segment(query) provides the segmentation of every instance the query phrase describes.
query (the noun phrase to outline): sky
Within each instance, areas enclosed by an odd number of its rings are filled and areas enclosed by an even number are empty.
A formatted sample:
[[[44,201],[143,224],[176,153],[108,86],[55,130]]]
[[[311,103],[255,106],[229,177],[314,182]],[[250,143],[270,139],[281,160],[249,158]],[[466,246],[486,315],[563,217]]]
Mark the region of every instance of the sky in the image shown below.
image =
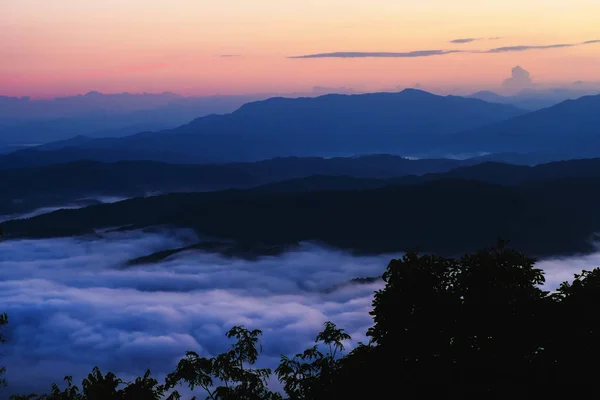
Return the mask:
[[[534,81],[551,84],[578,81],[600,81],[600,41],[600,25],[597,20],[600,10],[600,1],[594,0],[276,0],[0,0],[0,95],[46,97],[84,93],[91,90],[106,92],[154,92],[171,91],[186,95],[243,94],[271,92],[303,92],[315,86],[351,88],[366,91],[421,85],[443,88],[495,88],[509,76],[512,68],[518,64],[530,72]],[[307,58],[291,57],[320,55]]]

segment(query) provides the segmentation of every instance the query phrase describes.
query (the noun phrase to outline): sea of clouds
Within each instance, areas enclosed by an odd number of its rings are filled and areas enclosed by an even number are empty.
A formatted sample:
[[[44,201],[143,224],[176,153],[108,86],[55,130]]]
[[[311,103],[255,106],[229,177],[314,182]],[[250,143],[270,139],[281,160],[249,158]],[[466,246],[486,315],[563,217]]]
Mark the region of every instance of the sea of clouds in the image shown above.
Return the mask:
[[[9,324],[4,331],[8,342],[2,346],[0,362],[8,368],[7,377],[9,385],[4,394],[47,391],[51,382],[61,382],[64,375],[72,375],[77,383],[97,364],[103,372],[111,371],[126,379],[141,375],[148,367],[159,379],[173,369],[186,350],[193,350],[204,356],[213,356],[227,349],[226,330],[235,325],[262,329],[264,350],[259,365],[275,368],[281,354],[292,355],[313,345],[315,336],[325,321],[331,320],[352,335],[350,346],[367,339],[364,334],[373,321],[369,315],[373,292],[383,286],[381,281],[368,284],[343,285],[351,279],[381,275],[393,255],[362,257],[306,244],[298,249],[279,256],[249,261],[196,252],[182,253],[155,264],[127,267],[125,261],[160,250],[188,245],[198,240],[191,231],[176,230],[157,233],[125,232],[104,234],[104,239],[67,238],[63,239],[0,241],[0,311],[9,313]],[[546,271],[547,289],[555,289],[560,282],[572,279],[574,273],[600,265],[600,253],[587,256],[540,261],[537,265]]]
[[[371,322],[369,314],[373,292],[382,286],[381,282],[359,285],[342,285],[353,278],[381,275],[392,256],[357,257],[308,245],[280,256],[248,261],[195,252],[179,255],[157,264],[126,267],[127,260],[160,250],[188,245],[195,240],[193,232],[173,231],[168,233],[110,233],[100,240],[89,240],[78,238],[8,241],[0,242],[0,311],[9,313],[9,324],[5,330],[8,341],[2,348],[0,363],[7,366],[8,393],[46,391],[52,382],[61,382],[64,375],[73,375],[76,383],[96,365],[104,372],[112,371],[125,378],[142,375],[147,367],[159,378],[171,371],[186,350],[194,350],[205,356],[215,355],[227,349],[226,331],[235,324],[263,330],[264,349],[261,366],[275,367],[281,354],[291,355],[310,347],[325,321],[331,320],[351,333],[354,342],[366,340],[365,333]]]

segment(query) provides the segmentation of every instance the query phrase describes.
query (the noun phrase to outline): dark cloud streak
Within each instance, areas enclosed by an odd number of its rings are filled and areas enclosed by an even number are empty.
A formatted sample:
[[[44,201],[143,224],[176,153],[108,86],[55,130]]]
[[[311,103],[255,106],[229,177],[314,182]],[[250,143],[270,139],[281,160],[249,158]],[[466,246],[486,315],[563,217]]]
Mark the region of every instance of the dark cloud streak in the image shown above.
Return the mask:
[[[482,53],[494,53],[513,52],[517,52],[533,50],[539,50],[559,48],[570,47],[578,46],[580,44],[551,44],[553,45],[531,46],[524,45],[518,46],[509,46],[496,48],[485,51],[482,51]]]
[[[578,43],[567,43],[544,45],[521,45],[500,47],[486,50],[444,50],[440,49],[432,50],[419,50],[407,52],[339,52],[321,53],[287,57],[293,59],[333,58],[416,58],[423,57],[440,56],[457,53],[492,54],[514,52],[521,52],[535,50],[546,50],[550,49],[574,47],[600,43],[600,40],[591,40]],[[464,39],[454,39],[451,43],[468,43],[477,40],[482,40],[475,38],[466,38]],[[495,40],[501,38],[491,38],[488,40]]]
[[[443,55],[461,52],[460,50],[418,50],[420,51],[402,52],[344,52],[322,53],[288,57],[295,59],[320,58],[409,58],[426,57]]]
[[[481,38],[463,38],[459,39],[455,39],[450,41],[450,43],[457,44],[461,44],[470,43],[475,41],[482,40]]]

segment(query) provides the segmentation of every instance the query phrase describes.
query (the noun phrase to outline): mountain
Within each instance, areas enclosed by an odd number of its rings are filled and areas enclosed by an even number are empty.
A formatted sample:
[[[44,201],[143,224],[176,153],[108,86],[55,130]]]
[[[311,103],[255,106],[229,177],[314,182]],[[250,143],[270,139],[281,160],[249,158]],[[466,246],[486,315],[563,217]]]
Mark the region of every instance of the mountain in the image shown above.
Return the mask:
[[[81,95],[44,100],[34,100],[27,98],[0,97],[0,145],[6,147],[17,147],[22,144],[31,145],[66,139],[80,135],[95,137],[121,137],[145,131],[155,131],[174,128],[204,115],[230,113],[249,101],[268,98],[269,95],[185,97],[171,93],[151,94],[132,94],[128,93],[112,94],[104,94],[96,92],[90,92],[85,95]]]
[[[584,157],[568,157],[558,151],[552,152],[529,152],[525,153],[507,152],[492,153],[480,156],[472,157],[463,161],[466,163],[470,162],[472,165],[487,162],[495,162],[519,165],[535,166],[535,165],[581,158],[586,158]]]
[[[567,100],[552,107],[536,111],[483,127],[471,129],[452,136],[440,141],[438,150],[469,152],[487,152],[491,153],[519,151],[524,152],[546,152],[559,153],[566,157],[592,157],[600,155],[600,95],[582,97],[575,100]]]
[[[408,89],[398,93],[381,93],[357,95],[327,95],[314,98],[275,98],[246,104],[231,114],[205,116],[175,129],[158,132],[146,132],[122,138],[110,138],[91,140],[76,146],[83,148],[122,149],[126,148],[144,152],[163,151],[197,157],[205,162],[225,162],[252,161],[283,156],[343,156],[383,152],[408,155],[429,150],[432,140],[468,129],[507,119],[525,113],[514,106],[487,103],[480,100],[451,96],[444,97],[413,89]]]
[[[104,94],[94,91],[81,95],[69,96],[46,99],[32,99],[28,97],[12,97],[0,96],[0,119],[16,119],[20,120],[35,119],[69,118],[94,115],[123,114],[141,110],[154,109],[185,98],[173,93],[126,93]]]
[[[514,186],[566,179],[600,179],[600,158],[554,162],[532,166],[514,165],[497,162],[485,162],[473,165],[459,166],[447,172],[431,173],[420,175],[410,175],[381,178],[372,178],[347,176],[316,175],[266,184],[255,188],[254,190],[268,192],[303,192],[331,190],[358,190],[371,189],[395,185],[415,185],[444,180],[457,180],[476,181],[499,185]]]
[[[524,90],[517,95],[505,96],[489,91],[480,91],[466,97],[479,99],[487,102],[503,104],[511,104],[524,110],[535,111],[544,108],[550,107],[570,99],[576,99],[584,96],[597,94],[599,90],[592,88],[583,89],[555,88],[548,88],[544,89],[536,89]]]
[[[30,211],[43,207],[58,207],[75,203],[87,198],[116,197],[124,198],[160,193],[183,192],[198,192],[250,188],[262,192],[299,192],[371,189],[400,184],[413,185],[439,180],[471,180],[504,185],[513,185],[567,178],[600,178],[600,159],[576,160],[543,164],[532,167],[495,162],[476,163],[472,160],[411,160],[389,155],[374,155],[352,158],[280,158],[251,163],[241,163],[205,165],[178,165],[147,161],[125,161],[110,163],[82,161],[32,168],[0,169],[0,214],[11,214]]]
[[[280,158],[252,163],[241,163],[210,165],[178,165],[147,161],[126,161],[106,163],[91,161],[80,161],[39,167],[0,169],[0,214],[27,212],[39,207],[60,206],[86,197],[103,196],[134,197],[156,192],[211,191],[232,188],[244,188],[297,178],[303,178],[315,175],[326,175],[340,178],[344,176],[367,179],[378,178],[388,178],[407,175],[421,175],[426,173],[447,171],[460,165],[461,161],[444,159],[434,160],[411,160],[389,155],[373,155],[353,158]],[[375,187],[381,186],[382,182],[376,182]],[[112,155],[124,155],[124,151]],[[43,155],[55,152],[39,152]],[[94,151],[83,149],[83,153]],[[30,156],[36,152],[27,152]]]
[[[511,240],[512,245],[535,256],[545,256],[592,251],[594,247],[591,241],[600,228],[600,214],[596,212],[600,196],[600,178],[572,178],[530,183],[516,186],[504,186],[465,180],[438,180],[417,185],[394,185],[376,189],[293,193],[277,193],[252,190],[232,190],[204,193],[185,193],[133,199],[74,210],[62,210],[28,219],[8,221],[2,224],[7,237],[51,237],[93,234],[97,236],[96,229],[121,226],[126,230],[165,226],[192,228],[208,240],[224,241],[231,240],[243,244],[246,249],[291,245],[305,240],[362,253],[390,253],[410,249],[454,255],[489,245],[501,237]]]
[[[490,91],[480,91],[466,97],[479,99],[481,100],[492,103],[506,103],[506,104],[510,103],[510,98],[506,97]]]
[[[530,93],[525,93],[509,96],[503,96],[490,91],[480,91],[466,97],[478,99],[491,103],[506,104],[510,104],[525,110],[534,111],[553,106],[565,100],[570,98],[570,96],[545,96],[540,94]]]
[[[0,169],[26,168],[48,166],[55,164],[59,164],[90,160],[109,163],[121,161],[139,161],[154,160],[158,162],[171,163],[184,163],[186,164],[197,163],[196,157],[163,151],[140,151],[133,149],[122,148],[114,149],[79,148],[71,146],[58,149],[45,151],[34,148],[21,149],[10,153],[0,155]]]

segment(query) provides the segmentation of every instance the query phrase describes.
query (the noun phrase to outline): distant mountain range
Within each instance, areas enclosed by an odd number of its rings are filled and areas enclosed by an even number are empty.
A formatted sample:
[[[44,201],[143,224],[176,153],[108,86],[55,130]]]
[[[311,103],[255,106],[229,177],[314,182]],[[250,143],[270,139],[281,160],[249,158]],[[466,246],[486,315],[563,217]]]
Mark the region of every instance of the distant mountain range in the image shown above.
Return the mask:
[[[514,245],[537,256],[543,256],[591,251],[595,233],[600,229],[600,214],[596,212],[600,196],[600,158],[550,163],[533,167],[488,163],[456,168],[444,173],[389,178],[390,170],[348,169],[349,160],[340,160],[338,165],[329,165],[330,171],[354,173],[359,176],[319,174],[250,188],[199,193],[177,193],[134,199],[76,210],[62,210],[28,219],[4,222],[3,227],[9,237],[54,237],[94,233],[95,229],[122,226],[125,231],[166,225],[192,228],[209,239],[220,241],[233,240],[244,248],[244,252],[267,251],[309,240],[359,252],[378,253],[401,251],[417,247],[424,251],[454,254],[472,250],[492,243],[500,236],[512,240]],[[91,170],[101,175],[96,187],[125,189],[128,183],[139,179],[141,189],[148,183],[166,182],[174,175],[191,185],[196,171],[194,166],[168,166],[152,163],[134,163],[135,168],[128,169],[130,176],[117,177],[124,164],[104,165],[79,163],[48,168],[46,176],[35,177],[34,170],[6,170],[1,181],[15,194],[19,189],[18,183],[22,182],[21,194],[47,192],[63,193],[85,187],[84,176],[91,177]],[[272,160],[255,166],[255,171],[228,169],[229,179],[248,180],[252,174],[271,174],[271,179],[280,172],[273,168],[279,161]],[[226,181],[225,169],[215,175],[205,169],[201,179],[217,183]],[[351,168],[366,164],[374,160],[362,160]],[[80,178],[72,173],[78,168],[82,170]],[[300,160],[282,160],[294,164]],[[56,180],[59,175],[66,177],[63,181]],[[112,172],[102,175],[102,168]],[[223,166],[209,166],[216,170]]]
[[[566,179],[600,179],[600,158],[592,159],[571,160],[537,165],[533,167],[495,162],[486,162],[465,166],[460,166],[446,172],[399,176],[391,178],[370,178],[351,176],[335,176],[321,174],[266,184],[254,189],[258,191],[271,192],[301,192],[372,189],[395,185],[417,185],[442,180],[455,180],[476,181],[507,186],[514,186]]]
[[[600,137],[597,130],[600,125],[600,96],[586,96],[529,113],[513,106],[454,96],[439,96],[413,89],[408,89],[401,92],[354,95],[328,95],[311,98],[274,98],[245,104],[230,114],[205,116],[173,129],[143,132],[116,138],[94,138],[81,135],[0,155],[0,168],[12,168],[38,166],[82,160],[92,160],[106,162],[145,160],[183,164],[251,162],[278,157],[344,157],[365,154],[387,153],[424,158],[468,158],[487,153],[488,160],[530,164],[559,160],[600,156]],[[491,101],[498,97],[495,93],[484,96]],[[144,110],[151,114],[157,110]]]
[[[312,98],[275,98],[246,104],[231,114],[206,116],[174,129],[157,132],[145,132],[121,138],[84,139],[80,138],[63,142],[61,146],[74,148],[117,151],[127,150],[146,154],[163,153],[178,154],[188,159],[192,157],[205,163],[251,161],[283,156],[344,156],[382,152],[407,155],[428,151],[432,144],[442,138],[465,130],[483,126],[525,113],[512,105],[491,104],[480,100],[451,96],[444,97],[413,89],[408,89],[398,93],[381,93],[357,95],[329,95]]]
[[[508,96],[503,96],[490,91],[482,91],[474,93],[467,97],[480,99],[487,102],[505,104],[511,104],[525,110],[534,111],[544,108],[550,107],[569,99],[576,99],[585,96],[599,94],[600,90],[585,89],[550,88],[543,90],[525,90],[516,95]]]
[[[471,129],[453,136],[450,140],[441,141],[437,151],[460,151],[464,152],[475,151],[488,152],[492,153],[517,151],[522,152],[549,152],[559,153],[566,157],[591,157],[600,155],[600,95],[594,96],[585,96],[575,100],[568,100],[554,106],[536,111],[482,127]]]
[[[210,191],[232,188],[245,188],[297,178],[302,178],[314,175],[345,176],[360,178],[388,178],[448,171],[461,165],[468,165],[483,161],[477,160],[460,161],[447,159],[409,160],[398,156],[384,155],[374,155],[354,158],[279,158],[252,163],[239,163],[212,165],[177,165],[146,161],[123,161],[112,163],[105,163],[93,161],[75,161],[69,163],[26,168],[0,169],[0,214],[27,212],[40,207],[64,205],[85,197],[104,196],[133,197],[157,192]]]
[[[33,100],[29,98],[0,97],[0,147],[7,147],[17,148],[23,145],[37,144],[66,139],[80,135],[95,137],[120,137],[134,134],[144,131],[155,131],[173,128],[205,115],[230,113],[249,101],[271,98],[270,94],[237,96],[186,97],[171,93],[151,94],[146,93],[140,94],[121,93],[117,94],[104,94],[96,92],[90,92],[84,95],[57,98],[46,100]]]
[[[592,251],[594,235],[600,228],[600,214],[596,212],[600,196],[600,178],[581,178],[536,182],[514,186],[505,186],[466,180],[438,180],[415,185],[395,185],[363,190],[319,191],[286,193],[256,190],[233,190],[205,193],[171,194],[145,198],[139,198],[73,210],[62,210],[24,220],[8,221],[2,224],[7,238],[28,237],[52,237],[90,234],[97,237],[96,229],[120,227],[124,230],[168,226],[192,228],[207,240],[216,241],[234,240],[248,251],[291,245],[305,240],[362,253],[388,253],[415,249],[442,254],[456,255],[492,244],[500,237],[510,239],[514,246],[535,256],[544,256]]]
[[[208,164],[170,164],[151,161],[121,161],[108,163],[84,160],[60,164],[45,165],[50,159],[31,157],[33,151],[16,153],[0,158],[4,162],[12,162],[13,168],[0,168],[0,214],[24,213],[43,207],[56,207],[78,203],[81,199],[106,196],[133,197],[159,193],[206,191],[262,186],[256,190],[288,192],[324,190],[368,189],[397,184],[417,184],[440,179],[463,179],[510,185],[526,182],[571,177],[600,177],[600,159],[566,161],[539,165],[534,168],[509,164],[518,164],[519,156],[508,154],[478,157],[464,160],[442,159],[430,159],[412,160],[392,155],[376,155],[348,158],[278,158],[250,163]],[[39,166],[23,168],[14,168],[18,161],[28,164],[39,162]],[[73,150],[73,154],[86,155],[92,150]],[[47,152],[37,152],[41,155],[65,153]],[[15,158],[26,152],[30,157]],[[113,156],[123,155],[123,152],[115,152]]]

